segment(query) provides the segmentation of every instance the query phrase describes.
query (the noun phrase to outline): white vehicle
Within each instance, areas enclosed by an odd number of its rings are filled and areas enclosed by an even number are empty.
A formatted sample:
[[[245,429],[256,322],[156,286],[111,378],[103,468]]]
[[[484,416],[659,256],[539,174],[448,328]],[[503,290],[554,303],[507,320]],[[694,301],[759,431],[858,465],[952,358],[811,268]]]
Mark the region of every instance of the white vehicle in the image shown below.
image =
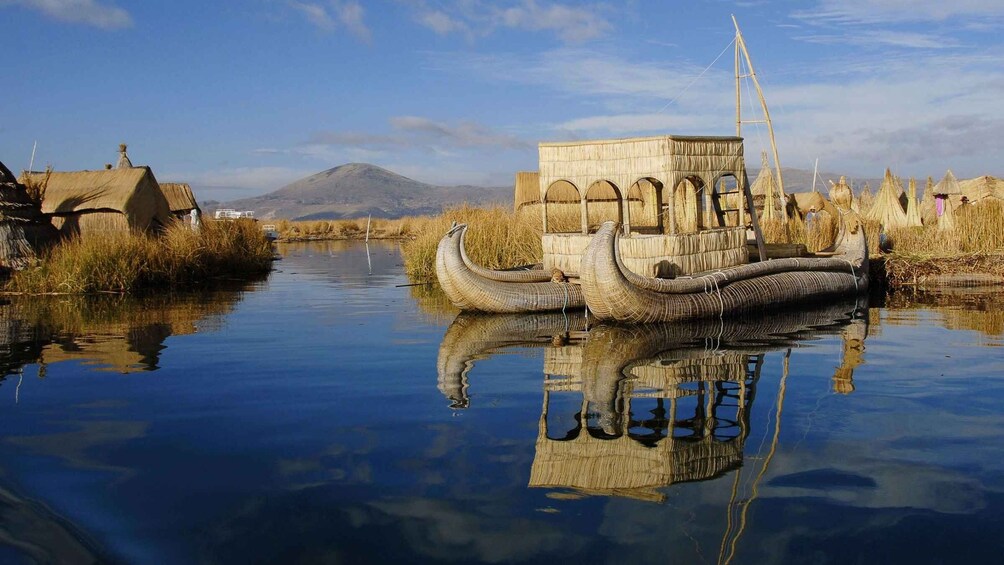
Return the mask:
[[[254,211],[239,211],[232,209],[220,209],[215,212],[214,219],[254,219]]]

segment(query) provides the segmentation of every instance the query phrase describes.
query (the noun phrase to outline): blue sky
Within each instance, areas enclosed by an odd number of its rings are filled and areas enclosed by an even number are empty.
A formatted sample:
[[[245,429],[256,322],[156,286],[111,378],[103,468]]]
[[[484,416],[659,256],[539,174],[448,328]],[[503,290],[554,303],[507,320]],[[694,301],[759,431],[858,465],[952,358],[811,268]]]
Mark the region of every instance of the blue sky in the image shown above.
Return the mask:
[[[899,175],[940,176],[950,167],[961,177],[1004,173],[1004,3],[999,0],[811,0],[806,2],[642,1],[588,3],[541,0],[280,0],[133,2],[122,0],[0,0],[4,31],[0,38],[6,81],[0,97],[0,157],[12,170],[26,168],[37,139],[36,168],[48,163],[60,170],[95,168],[114,161],[117,143],[128,142],[134,163],[150,164],[160,180],[190,181],[201,199],[230,199],[267,192],[303,176],[347,162],[371,162],[425,182],[508,185],[515,170],[535,170],[537,142],[669,133],[734,135],[733,30],[729,14],[738,17],[769,104],[784,166],[809,168],[818,156],[821,169],[856,177],[878,177],[888,165]],[[755,166],[767,132],[750,124],[745,129],[747,161]]]

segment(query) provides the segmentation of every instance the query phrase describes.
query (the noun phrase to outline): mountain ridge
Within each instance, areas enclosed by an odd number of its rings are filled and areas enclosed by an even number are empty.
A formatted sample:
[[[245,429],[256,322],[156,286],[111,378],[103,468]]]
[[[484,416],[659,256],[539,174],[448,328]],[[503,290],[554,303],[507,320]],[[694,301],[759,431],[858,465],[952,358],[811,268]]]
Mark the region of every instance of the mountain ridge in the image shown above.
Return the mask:
[[[216,204],[215,208],[229,208],[254,211],[259,219],[317,220],[355,218],[368,216],[391,218],[413,215],[437,214],[445,207],[466,202],[475,205],[501,204],[507,206],[512,204],[513,186],[488,187],[469,185],[445,186],[424,183],[375,165],[364,163],[348,163],[327,169],[297,180],[267,194]],[[792,168],[782,168],[787,192],[801,192],[811,190],[812,171]],[[816,189],[824,194],[829,188],[828,180],[837,180],[839,176],[832,173],[821,173]],[[850,179],[855,192],[859,192],[864,182],[868,182],[875,191],[882,179]],[[758,169],[750,169],[748,173],[751,181],[756,177]]]

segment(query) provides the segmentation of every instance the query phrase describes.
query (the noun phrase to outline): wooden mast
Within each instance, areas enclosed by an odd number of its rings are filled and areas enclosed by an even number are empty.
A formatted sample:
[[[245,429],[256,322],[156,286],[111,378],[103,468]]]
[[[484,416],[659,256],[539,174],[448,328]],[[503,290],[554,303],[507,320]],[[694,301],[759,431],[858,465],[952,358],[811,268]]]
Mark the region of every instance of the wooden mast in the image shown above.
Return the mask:
[[[737,118],[737,136],[741,136],[741,117],[739,108],[740,104],[740,89],[739,80],[745,76],[740,74],[740,65],[739,55],[741,50],[749,72],[748,77],[752,79],[764,114],[764,120],[768,129],[775,167],[778,186],[782,200],[786,198],[780,164],[771,120],[768,109],[749,54],[735,16],[731,15],[736,32],[736,72]]]

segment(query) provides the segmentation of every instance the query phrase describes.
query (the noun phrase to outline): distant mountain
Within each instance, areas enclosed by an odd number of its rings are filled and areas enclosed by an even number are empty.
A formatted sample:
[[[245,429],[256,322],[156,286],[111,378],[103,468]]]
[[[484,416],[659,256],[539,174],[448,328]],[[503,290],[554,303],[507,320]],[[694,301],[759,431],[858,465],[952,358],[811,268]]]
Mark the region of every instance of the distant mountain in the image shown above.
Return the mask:
[[[477,205],[496,203],[512,205],[513,187],[439,186],[419,182],[374,165],[359,163],[350,163],[326,170],[299,180],[265,195],[222,203],[210,202],[203,203],[204,212],[209,213],[218,208],[253,210],[260,219],[282,218],[300,220],[355,218],[368,216],[391,218],[409,215],[436,214],[445,207],[466,202]],[[783,176],[787,193],[812,190],[812,171],[784,167]],[[839,180],[839,174],[822,172],[815,188],[825,194],[829,189],[828,180]],[[866,181],[875,191],[882,180],[848,178],[856,193]],[[752,169],[748,172],[751,182],[756,178],[758,170]]]
[[[392,218],[404,216],[437,213],[447,206],[468,202],[474,204],[502,203],[512,205],[513,187],[439,186],[419,182],[374,165],[359,163],[351,163],[332,168],[296,181],[269,194],[219,204],[219,208],[232,208],[242,210],[254,210],[259,219],[282,218],[300,220],[354,218],[368,216]]]

